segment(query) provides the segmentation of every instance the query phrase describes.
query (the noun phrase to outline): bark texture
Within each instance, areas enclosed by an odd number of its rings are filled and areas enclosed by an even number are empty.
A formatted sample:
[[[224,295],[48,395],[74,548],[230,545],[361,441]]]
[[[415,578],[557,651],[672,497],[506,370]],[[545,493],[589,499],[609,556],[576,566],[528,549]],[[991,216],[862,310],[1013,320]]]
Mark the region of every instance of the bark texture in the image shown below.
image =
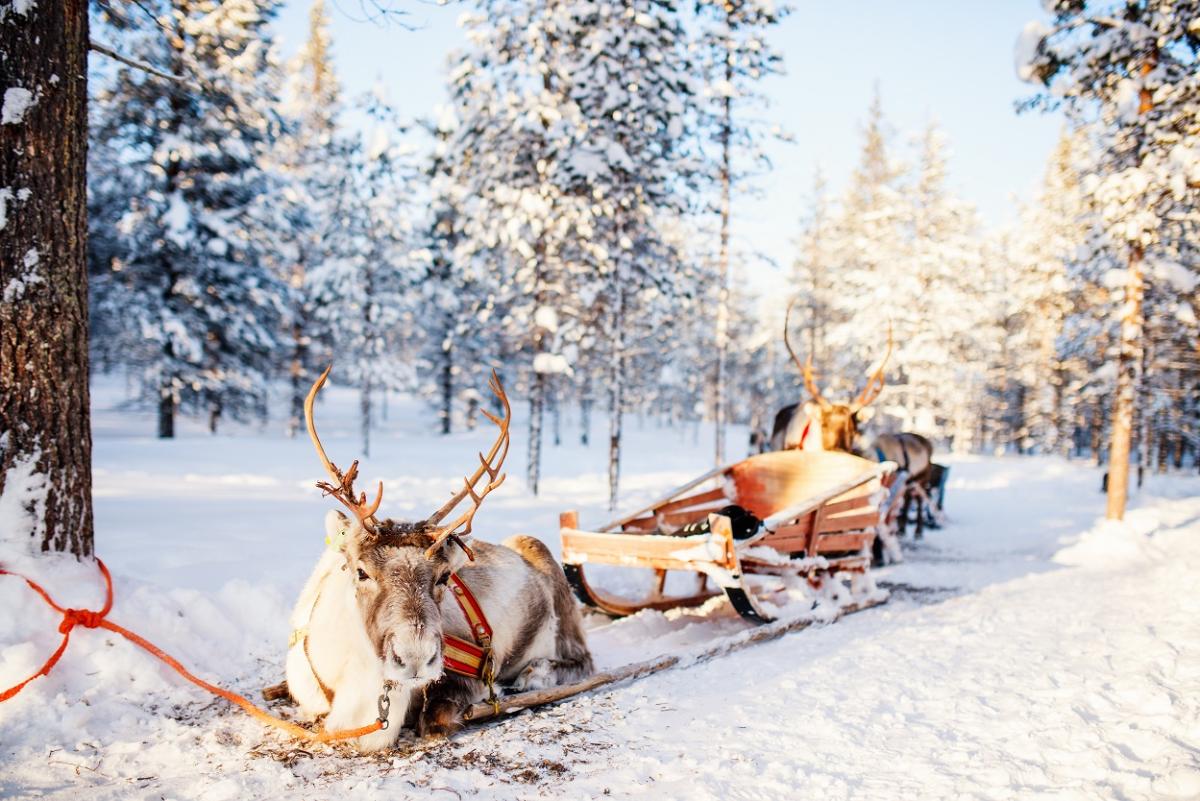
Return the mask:
[[[0,309],[0,494],[14,492],[28,515],[35,547],[85,556],[93,551],[93,520],[91,498],[91,438],[89,410],[85,176],[88,26],[87,5],[83,0],[34,3],[18,12],[10,3],[0,21],[0,87],[4,92],[4,117],[0,127]]]

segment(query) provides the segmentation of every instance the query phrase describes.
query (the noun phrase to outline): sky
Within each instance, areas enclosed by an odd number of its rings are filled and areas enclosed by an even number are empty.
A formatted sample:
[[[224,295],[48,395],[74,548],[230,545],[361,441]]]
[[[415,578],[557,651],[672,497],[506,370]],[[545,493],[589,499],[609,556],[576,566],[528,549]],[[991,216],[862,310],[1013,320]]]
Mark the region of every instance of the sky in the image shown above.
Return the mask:
[[[938,123],[948,137],[950,148],[949,181],[953,190],[976,206],[986,225],[997,227],[1014,222],[1014,196],[1028,197],[1038,184],[1062,122],[1057,116],[1035,113],[1015,114],[1014,102],[1030,94],[1030,87],[1015,78],[1012,47],[1024,23],[1041,15],[1039,0],[800,0],[769,38],[783,57],[785,74],[764,79],[761,87],[771,105],[762,115],[792,135],[792,142],[770,142],[771,170],[755,181],[759,194],[735,199],[734,240],[767,255],[778,267],[746,264],[751,283],[761,288],[779,284],[792,258],[792,247],[818,167],[835,193],[843,187],[858,158],[862,126],[877,85],[892,133],[893,152],[902,158],[911,154],[914,137],[932,120]],[[381,80],[403,116],[428,118],[445,98],[446,56],[465,41],[456,23],[463,7],[410,0],[374,0],[408,12],[399,22],[382,23],[366,19],[373,0],[327,0],[332,22],[333,49],[337,70],[347,93],[362,92]],[[284,52],[289,56],[306,37],[309,0],[286,0],[278,23]]]

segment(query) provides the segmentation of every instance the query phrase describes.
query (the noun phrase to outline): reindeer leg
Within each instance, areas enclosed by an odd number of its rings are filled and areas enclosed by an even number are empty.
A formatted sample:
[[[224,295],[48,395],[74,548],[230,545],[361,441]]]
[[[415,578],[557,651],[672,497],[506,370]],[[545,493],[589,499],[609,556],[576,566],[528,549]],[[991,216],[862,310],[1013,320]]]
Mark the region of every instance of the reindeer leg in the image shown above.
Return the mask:
[[[900,512],[898,522],[898,537],[903,538],[906,534],[912,494],[908,488],[904,488],[904,500]]]
[[[925,518],[925,505],[922,492],[916,496],[917,512],[914,539],[917,540],[923,539],[923,535]]]

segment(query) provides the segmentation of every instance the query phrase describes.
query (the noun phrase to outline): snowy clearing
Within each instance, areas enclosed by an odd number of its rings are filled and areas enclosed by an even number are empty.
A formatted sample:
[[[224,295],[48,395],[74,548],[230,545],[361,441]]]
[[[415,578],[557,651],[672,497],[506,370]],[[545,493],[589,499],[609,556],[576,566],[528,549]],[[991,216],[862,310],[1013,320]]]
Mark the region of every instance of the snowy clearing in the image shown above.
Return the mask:
[[[875,573],[894,595],[887,605],[716,660],[667,672],[438,742],[403,741],[397,752],[365,758],[334,749],[298,747],[182,681],[130,644],[106,632],[77,629],[58,669],[0,708],[0,797],[83,798],[518,798],[537,797],[782,798],[1197,798],[1200,785],[1200,479],[1155,476],[1122,526],[1095,524],[1102,507],[1097,470],[1055,459],[964,458],[953,460],[947,508],[952,523],[908,550],[908,562]],[[117,578],[113,619],[161,645],[201,675],[249,695],[282,677],[288,608],[322,546],[323,501],[311,486],[320,471],[307,441],[244,428],[214,438],[188,428],[175,443],[151,439],[151,419],[114,411],[120,393],[103,381],[96,391],[97,547]],[[585,521],[605,518],[604,453],[580,448],[570,426],[563,447],[547,447],[542,496],[533,499],[521,484],[523,448],[513,448],[509,482],[479,514],[475,530],[492,541],[525,530],[557,549],[556,514],[577,507]],[[386,480],[385,512],[416,516],[446,496],[489,431],[441,437],[416,433],[426,421],[416,403],[392,401],[391,417],[362,473]],[[592,646],[602,667],[698,647],[749,630],[720,600],[691,613],[646,613],[615,623],[589,616]],[[709,437],[645,422],[630,424],[623,507],[675,485],[707,467]],[[0,686],[9,686],[34,671],[57,644],[57,618],[16,579],[0,581]],[[29,559],[10,543],[0,543],[4,563],[42,579],[59,600],[77,606],[98,606],[101,586],[93,566]],[[355,456],[353,395],[335,389],[322,415],[325,444],[335,459]]]

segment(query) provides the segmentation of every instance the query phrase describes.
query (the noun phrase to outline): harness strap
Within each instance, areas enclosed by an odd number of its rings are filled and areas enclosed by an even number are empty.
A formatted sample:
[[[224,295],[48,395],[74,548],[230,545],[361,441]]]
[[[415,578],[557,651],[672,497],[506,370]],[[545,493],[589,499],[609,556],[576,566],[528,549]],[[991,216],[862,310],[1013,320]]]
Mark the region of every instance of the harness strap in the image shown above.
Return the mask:
[[[444,634],[444,663],[447,670],[467,677],[486,680],[491,667],[491,648],[493,631],[477,600],[463,580],[455,574],[451,574],[449,584],[454,598],[462,611],[471,631],[474,642]]]
[[[798,447],[802,450],[808,435],[809,435],[812,424],[812,418],[806,416],[806,421],[800,439]]]

